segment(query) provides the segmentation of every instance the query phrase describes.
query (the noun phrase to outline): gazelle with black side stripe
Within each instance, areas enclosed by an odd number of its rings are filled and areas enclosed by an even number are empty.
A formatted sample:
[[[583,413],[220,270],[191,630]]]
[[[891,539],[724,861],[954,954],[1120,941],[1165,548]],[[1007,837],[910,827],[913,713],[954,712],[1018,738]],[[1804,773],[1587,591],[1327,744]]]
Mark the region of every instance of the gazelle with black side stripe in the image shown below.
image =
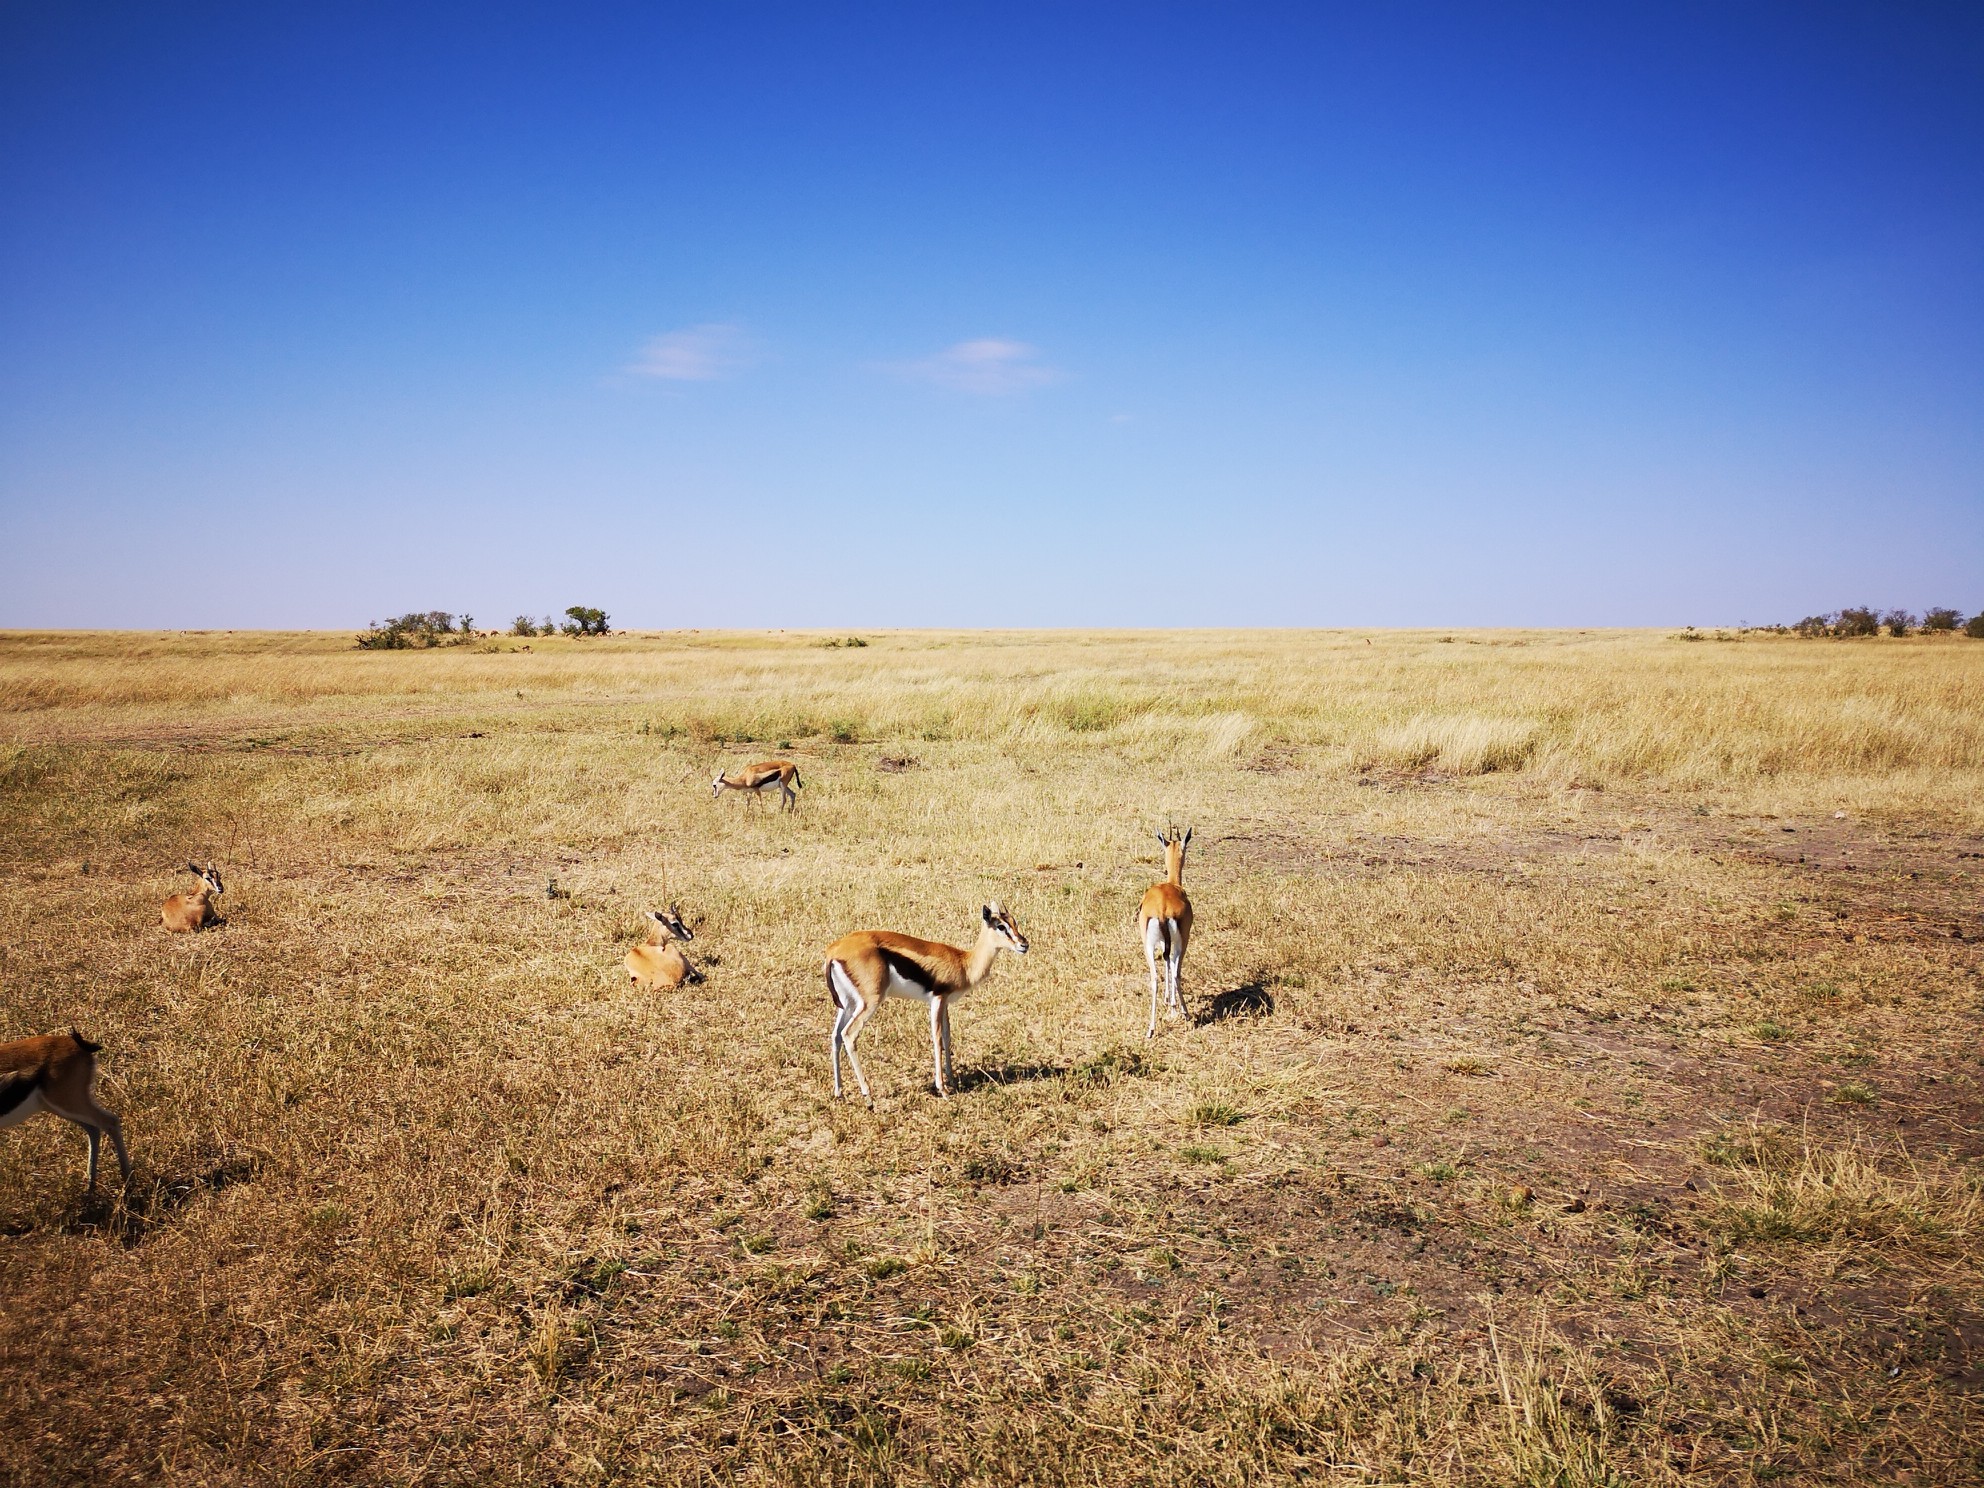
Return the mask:
[[[95,1054],[102,1048],[73,1029],[68,1033],[24,1038],[0,1044],[0,1128],[9,1127],[42,1111],[62,1118],[84,1129],[88,1143],[87,1189],[93,1191],[97,1186],[99,1147],[102,1134],[109,1134],[123,1179],[128,1183],[132,1171],[118,1116],[96,1102],[93,1091],[97,1070]]]
[[[1192,904],[1182,887],[1182,867],[1193,829],[1188,828],[1181,837],[1175,828],[1157,835],[1165,854],[1166,880],[1146,889],[1136,915],[1139,936],[1150,968],[1151,1010],[1147,1039],[1155,1037],[1159,1013],[1161,961],[1163,990],[1170,1009],[1182,1015],[1185,1011],[1181,988],[1182,963],[1189,941],[1193,918]]]
[[[924,1003],[929,1011],[935,1088],[939,1097],[947,1097],[952,1079],[950,1007],[988,977],[998,953],[1005,948],[1024,956],[1029,944],[1005,909],[995,903],[982,906],[980,931],[970,949],[885,931],[859,931],[842,937],[827,949],[824,973],[835,1010],[831,1042],[834,1096],[841,1097],[841,1055],[843,1050],[864,1099],[873,1097],[856,1058],[855,1045],[865,1025],[886,996],[895,996]]]
[[[795,809],[797,801],[796,789],[803,786],[795,765],[787,760],[769,760],[754,764],[732,774],[719,771],[713,781],[713,800],[719,798],[726,789],[750,793],[757,799],[765,791],[776,789],[780,792],[783,809]]]

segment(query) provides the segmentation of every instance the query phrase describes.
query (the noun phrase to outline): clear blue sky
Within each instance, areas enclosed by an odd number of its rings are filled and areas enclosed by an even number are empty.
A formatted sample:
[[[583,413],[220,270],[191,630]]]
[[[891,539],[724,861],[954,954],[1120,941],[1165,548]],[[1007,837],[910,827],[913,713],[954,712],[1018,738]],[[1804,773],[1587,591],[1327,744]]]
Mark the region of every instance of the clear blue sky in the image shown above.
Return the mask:
[[[344,626],[414,607],[472,611],[483,624],[588,602],[630,625],[1712,624],[1789,618],[1846,603],[1984,608],[1984,8],[1971,4],[1290,4],[119,5],[30,0],[0,8],[0,626]]]

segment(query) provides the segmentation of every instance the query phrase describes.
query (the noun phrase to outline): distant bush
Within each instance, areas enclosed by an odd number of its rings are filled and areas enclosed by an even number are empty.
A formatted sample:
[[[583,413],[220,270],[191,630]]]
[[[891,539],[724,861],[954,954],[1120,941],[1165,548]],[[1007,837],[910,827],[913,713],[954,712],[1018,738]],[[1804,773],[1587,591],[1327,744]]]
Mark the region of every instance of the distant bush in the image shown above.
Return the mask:
[[[429,648],[444,644],[463,644],[473,637],[473,623],[471,615],[463,614],[458,619],[447,612],[438,611],[414,612],[390,619],[383,624],[373,621],[356,643],[359,648],[379,650]]]
[[[1964,627],[1964,634],[1970,638],[1979,639],[1984,639],[1984,611],[1971,618]]]
[[[561,627],[565,634],[572,636],[602,636],[609,633],[608,616],[602,609],[583,606],[571,606],[565,612],[568,621]]]
[[[1873,636],[1879,634],[1880,622],[1877,612],[1870,607],[1841,609],[1835,619],[1833,634],[1844,637]]]
[[[529,638],[537,636],[541,633],[534,619],[528,615],[520,615],[514,618],[509,633],[514,636]]]
[[[1883,631],[1892,636],[1904,637],[1919,631],[1925,633],[1946,633],[1961,630],[1967,635],[1982,638],[1976,619],[1966,624],[1960,611],[1947,607],[1930,608],[1920,619],[1905,609],[1895,608],[1882,612],[1870,607],[1844,608],[1834,613],[1808,616],[1789,627],[1760,627],[1780,633],[1787,631],[1808,638],[1824,637],[1847,638],[1879,636]]]
[[[850,636],[842,638],[832,638],[820,643],[824,648],[865,648],[870,644],[864,639],[858,636]]]

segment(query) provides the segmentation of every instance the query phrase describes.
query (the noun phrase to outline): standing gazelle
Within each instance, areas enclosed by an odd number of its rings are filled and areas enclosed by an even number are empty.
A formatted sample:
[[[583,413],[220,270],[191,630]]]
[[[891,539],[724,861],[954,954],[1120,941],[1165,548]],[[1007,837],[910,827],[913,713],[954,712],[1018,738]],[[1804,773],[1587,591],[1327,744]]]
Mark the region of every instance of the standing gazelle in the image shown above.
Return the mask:
[[[668,991],[703,979],[671,941],[692,942],[693,934],[680,915],[679,906],[672,906],[668,911],[650,910],[645,916],[653,923],[647,941],[630,949],[623,962],[634,988],[645,985],[653,989]]]
[[[1193,834],[1190,827],[1180,836],[1174,826],[1168,834],[1157,834],[1165,855],[1166,881],[1150,886],[1143,895],[1136,917],[1139,934],[1150,970],[1151,1012],[1147,1038],[1155,1038],[1159,1012],[1160,981],[1159,960],[1164,962],[1164,992],[1170,1008],[1182,1015],[1185,1011],[1181,988],[1182,963],[1189,941],[1193,918],[1192,904],[1182,887],[1182,872],[1186,849]]]
[[[95,1054],[101,1047],[73,1030],[69,1033],[31,1037],[0,1044],[0,1128],[9,1127],[43,1110],[84,1128],[88,1141],[87,1190],[96,1189],[101,1134],[109,1133],[124,1181],[130,1180],[131,1168],[118,1116],[98,1104],[91,1090],[96,1076]]]
[[[947,1098],[952,1078],[949,1008],[986,978],[1001,948],[1025,955],[1029,944],[1006,911],[995,902],[982,907],[980,932],[970,949],[885,931],[860,931],[843,936],[827,949],[824,974],[836,1010],[831,1040],[834,1096],[842,1094],[840,1060],[843,1049],[864,1099],[873,1099],[856,1057],[855,1045],[865,1025],[884,998],[891,995],[925,1003],[929,1009],[935,1086],[938,1096]]]
[[[195,932],[223,922],[212,902],[225,891],[217,866],[211,865],[204,869],[190,862],[186,869],[200,878],[200,887],[190,892],[172,895],[164,903],[161,913],[162,923],[168,932]]]
[[[762,792],[775,788],[780,791],[783,809],[796,809],[797,796],[794,788],[803,786],[795,765],[787,760],[768,760],[751,765],[732,775],[719,771],[713,781],[713,800],[719,798],[725,789],[749,792],[760,799]]]

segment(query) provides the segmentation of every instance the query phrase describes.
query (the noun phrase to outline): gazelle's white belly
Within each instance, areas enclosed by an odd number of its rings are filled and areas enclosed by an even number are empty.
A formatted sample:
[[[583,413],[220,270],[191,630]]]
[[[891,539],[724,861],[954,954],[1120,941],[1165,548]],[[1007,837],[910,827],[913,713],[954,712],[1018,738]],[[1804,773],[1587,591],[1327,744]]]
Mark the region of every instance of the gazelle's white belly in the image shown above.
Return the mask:
[[[40,1112],[50,1109],[44,1101],[41,1090],[33,1091],[20,1103],[5,1113],[0,1115],[0,1129],[8,1128]]]

